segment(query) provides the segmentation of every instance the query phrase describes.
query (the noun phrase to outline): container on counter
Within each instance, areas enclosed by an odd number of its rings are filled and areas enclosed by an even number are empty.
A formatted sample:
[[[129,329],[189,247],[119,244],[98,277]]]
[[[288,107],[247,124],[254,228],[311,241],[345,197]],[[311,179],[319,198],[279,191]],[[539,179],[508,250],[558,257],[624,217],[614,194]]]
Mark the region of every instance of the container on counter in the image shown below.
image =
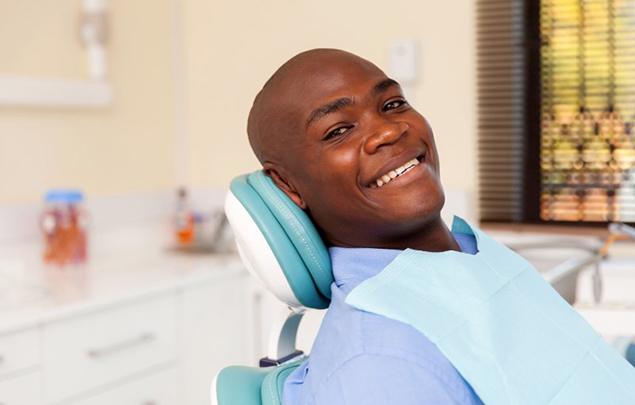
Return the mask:
[[[194,242],[195,236],[195,216],[190,206],[187,190],[183,187],[182,187],[177,190],[177,202],[174,227],[177,244],[181,246],[190,245]]]
[[[88,243],[87,214],[83,205],[83,193],[78,190],[49,190],[45,195],[44,199],[45,205],[40,220],[40,226],[43,236],[43,261],[47,264],[62,266],[73,264],[81,264],[86,262],[88,254],[87,241]]]

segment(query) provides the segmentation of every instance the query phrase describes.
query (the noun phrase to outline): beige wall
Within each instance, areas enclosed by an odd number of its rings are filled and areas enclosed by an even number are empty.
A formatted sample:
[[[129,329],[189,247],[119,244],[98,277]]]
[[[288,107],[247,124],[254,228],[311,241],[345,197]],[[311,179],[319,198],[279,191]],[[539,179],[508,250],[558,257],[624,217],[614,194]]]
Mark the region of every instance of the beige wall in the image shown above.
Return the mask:
[[[388,2],[363,0],[351,1],[333,0],[311,1],[282,0],[222,2],[205,0],[187,0],[184,9],[187,53],[189,149],[189,176],[194,185],[225,185],[233,175],[259,167],[248,146],[245,129],[247,114],[254,96],[267,78],[281,63],[299,51],[315,47],[334,47],[349,50],[373,61],[381,67],[387,67],[387,50],[392,40],[405,38],[418,40],[421,51],[421,80],[415,90],[416,107],[428,118],[435,132],[442,161],[442,174],[446,187],[474,191],[476,185],[475,104],[475,66],[474,9],[473,0],[457,0],[446,2],[431,0],[399,0]]]
[[[79,2],[75,0],[39,1],[28,0],[0,0],[0,49],[2,53],[0,60],[0,73],[7,74],[14,74],[65,77],[69,78],[85,76],[85,65],[77,30],[78,12]]]
[[[0,203],[38,202],[44,190],[51,187],[75,186],[84,189],[89,196],[115,195],[170,187],[174,185],[174,142],[172,94],[172,3],[168,1],[138,0],[110,0],[112,29],[109,47],[109,79],[113,88],[115,100],[111,107],[97,109],[39,108],[11,108],[0,106]],[[30,0],[0,0],[0,73],[25,74],[81,78],[86,76],[86,64],[77,35],[80,0],[57,0],[53,2]]]
[[[314,47],[335,47],[350,50],[386,68],[388,47],[394,39],[417,39],[421,50],[420,82],[415,89],[416,106],[432,123],[442,160],[442,176],[447,188],[476,191],[474,6],[472,0],[439,1],[427,0],[397,0],[389,3],[364,0],[336,1],[282,0],[221,2],[214,0],[111,0],[111,37],[108,69],[116,100],[111,107],[96,110],[0,107],[0,203],[39,201],[44,189],[56,186],[79,186],[93,197],[168,188],[182,181],[195,186],[225,186],[234,175],[259,167],[248,145],[245,130],[246,118],[253,97],[275,68],[297,52]],[[57,0],[59,8],[33,7],[27,10],[17,4],[43,3],[33,0],[0,0],[0,73],[57,74],[68,77],[84,74],[83,55],[75,34],[79,0]],[[184,57],[174,58],[174,4],[182,6],[181,28]],[[52,14],[69,26],[64,28],[50,23]],[[29,23],[15,24],[17,19],[26,19]],[[32,28],[42,26],[48,35]],[[176,77],[172,70],[177,61]]]

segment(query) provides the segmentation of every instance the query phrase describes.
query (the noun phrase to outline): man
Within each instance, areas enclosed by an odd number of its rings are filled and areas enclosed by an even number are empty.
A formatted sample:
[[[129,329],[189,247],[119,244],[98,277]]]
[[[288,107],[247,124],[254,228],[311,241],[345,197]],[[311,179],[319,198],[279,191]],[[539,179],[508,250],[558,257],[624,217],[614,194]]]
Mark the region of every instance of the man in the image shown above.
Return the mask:
[[[437,252],[451,250],[476,253],[476,243],[472,235],[452,234],[440,217],[444,196],[439,177],[439,160],[431,128],[423,117],[408,104],[398,84],[370,62],[344,51],[329,49],[315,49],[295,56],[276,71],[256,97],[248,121],[249,140],[265,171],[292,201],[308,213],[320,231],[330,251],[335,281],[332,287],[332,300],[308,360],[290,375],[284,386],[284,404],[482,404],[475,392],[432,342],[411,326],[388,318],[355,309],[344,302],[347,294],[361,282],[377,274],[405,248]]]

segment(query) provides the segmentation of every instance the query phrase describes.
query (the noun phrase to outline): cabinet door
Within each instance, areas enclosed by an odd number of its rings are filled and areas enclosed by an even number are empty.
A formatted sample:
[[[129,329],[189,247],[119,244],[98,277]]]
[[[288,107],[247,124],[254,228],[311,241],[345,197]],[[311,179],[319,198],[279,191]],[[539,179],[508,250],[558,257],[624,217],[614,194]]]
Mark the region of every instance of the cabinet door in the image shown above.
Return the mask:
[[[248,314],[249,318],[249,360],[248,365],[257,366],[259,359],[267,356],[272,343],[272,339],[277,338],[277,333],[274,328],[279,327],[281,323],[288,315],[290,311],[288,307],[267,290],[256,280],[250,276],[248,293],[249,301],[249,310]],[[272,336],[275,332],[276,336]]]
[[[40,351],[38,330],[34,329],[4,335],[0,335],[0,379],[13,374],[24,371],[37,366],[40,362]]]
[[[183,404],[208,404],[210,400],[210,385],[215,375],[221,368],[231,365],[245,364],[248,360],[249,319],[248,314],[249,303],[246,274],[239,275],[207,282],[186,289],[182,294],[183,316],[179,339],[182,352],[182,363],[184,395]]]
[[[282,321],[287,317],[290,311],[286,304],[277,299],[274,295],[263,287],[252,278],[251,287],[250,298],[252,305],[250,311],[251,321],[253,333],[251,342],[253,349],[250,359],[250,365],[257,365],[257,360],[267,355],[273,344],[275,345],[281,331],[275,328],[280,326]],[[316,336],[318,332],[324,315],[326,311],[320,310],[307,309],[301,321],[297,335],[296,344],[296,348],[309,354]]]
[[[176,349],[175,341],[176,301],[174,295],[170,294],[149,298],[141,301],[113,307],[104,310],[46,325],[43,330],[43,348],[44,394],[46,402],[57,402],[106,385],[151,368],[174,360]]]
[[[97,395],[86,398],[68,405],[177,405],[181,403],[178,399],[176,394],[178,385],[177,374],[173,369],[168,369],[148,376],[139,378],[116,387]]]
[[[36,405],[41,403],[41,375],[38,371],[30,374],[18,377],[11,378],[4,380],[0,380],[0,405]]]

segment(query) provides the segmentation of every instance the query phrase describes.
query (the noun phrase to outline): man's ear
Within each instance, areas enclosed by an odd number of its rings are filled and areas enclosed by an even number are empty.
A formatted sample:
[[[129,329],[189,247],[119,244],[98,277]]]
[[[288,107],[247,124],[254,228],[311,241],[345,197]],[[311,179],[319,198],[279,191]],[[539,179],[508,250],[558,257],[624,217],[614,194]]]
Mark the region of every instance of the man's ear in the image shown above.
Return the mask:
[[[263,169],[266,174],[271,177],[276,186],[282,190],[294,203],[302,209],[305,210],[307,206],[304,200],[299,193],[291,181],[289,181],[288,177],[283,175],[279,169],[273,164],[266,161],[263,165]]]

